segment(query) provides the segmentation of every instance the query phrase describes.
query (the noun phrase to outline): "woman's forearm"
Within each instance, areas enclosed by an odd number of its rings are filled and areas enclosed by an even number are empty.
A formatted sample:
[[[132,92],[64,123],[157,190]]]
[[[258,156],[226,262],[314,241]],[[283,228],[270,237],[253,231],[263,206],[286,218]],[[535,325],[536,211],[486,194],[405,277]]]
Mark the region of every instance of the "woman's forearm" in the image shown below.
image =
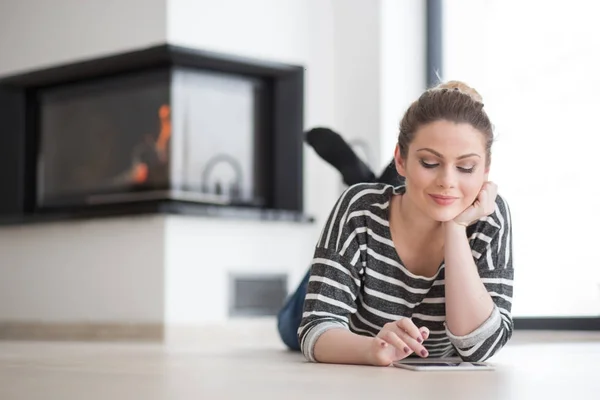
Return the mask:
[[[464,226],[449,221],[444,224],[445,234],[445,282],[446,304],[446,324],[451,333],[457,336],[463,336],[472,332],[484,323],[490,316],[494,307],[494,303],[481,280],[475,265]]]
[[[342,328],[335,328],[328,330],[320,336],[316,342],[314,349],[314,355],[316,360],[323,363],[354,364],[370,365],[372,362],[370,352],[373,339],[372,337],[358,335]]]

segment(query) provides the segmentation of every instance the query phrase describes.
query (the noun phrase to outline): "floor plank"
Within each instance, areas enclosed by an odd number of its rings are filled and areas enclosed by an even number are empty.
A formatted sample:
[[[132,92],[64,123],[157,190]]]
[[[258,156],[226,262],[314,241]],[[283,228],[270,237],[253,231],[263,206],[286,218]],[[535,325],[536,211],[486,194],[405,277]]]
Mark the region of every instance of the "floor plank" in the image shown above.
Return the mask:
[[[0,342],[0,400],[67,399],[238,399],[242,398],[279,399],[368,399],[376,396],[400,399],[560,399],[566,398],[596,399],[600,390],[600,333],[536,332],[517,332],[509,345],[490,361],[498,367],[492,372],[413,372],[392,368],[313,364],[307,363],[300,354],[286,351],[278,341],[271,320],[258,323],[230,325],[214,329],[207,329],[196,335],[191,331],[164,344],[53,342]]]

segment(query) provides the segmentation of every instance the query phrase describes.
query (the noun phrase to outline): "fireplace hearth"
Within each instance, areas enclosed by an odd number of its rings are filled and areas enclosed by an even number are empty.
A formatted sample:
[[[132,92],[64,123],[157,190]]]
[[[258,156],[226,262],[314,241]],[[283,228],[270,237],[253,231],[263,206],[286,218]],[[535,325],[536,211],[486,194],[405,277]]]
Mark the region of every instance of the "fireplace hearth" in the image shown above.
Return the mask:
[[[0,218],[9,219],[54,215],[123,212],[139,210],[167,209],[226,210],[227,215],[236,209],[246,213],[253,209],[261,215],[302,215],[303,67],[252,60],[172,46],[165,45],[142,50],[65,65],[0,79],[0,115],[5,124],[0,140],[0,184],[8,195],[0,199]]]

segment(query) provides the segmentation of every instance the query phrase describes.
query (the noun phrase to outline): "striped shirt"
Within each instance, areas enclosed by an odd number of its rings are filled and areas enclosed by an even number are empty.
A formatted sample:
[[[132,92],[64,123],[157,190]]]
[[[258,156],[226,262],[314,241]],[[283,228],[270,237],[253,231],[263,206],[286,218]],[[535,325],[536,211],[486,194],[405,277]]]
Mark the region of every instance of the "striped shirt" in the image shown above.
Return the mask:
[[[484,361],[493,355],[506,344],[512,335],[513,327],[511,312],[513,285],[511,222],[509,208],[505,200],[498,194],[495,211],[467,228],[467,236],[480,277],[495,305],[491,316],[471,333],[464,336],[455,336],[446,328],[444,262],[433,277],[416,276],[404,267],[394,246],[390,232],[388,216],[391,196],[405,193],[405,187],[377,183],[354,185],[345,191],[335,205],[325,225],[315,249],[301,323],[298,332],[301,349],[308,360],[315,361],[314,347],[319,336],[329,329],[342,327],[361,335],[376,336],[385,324],[403,318],[411,318],[417,327],[426,326],[431,332],[424,344],[432,358],[458,356],[466,361]]]

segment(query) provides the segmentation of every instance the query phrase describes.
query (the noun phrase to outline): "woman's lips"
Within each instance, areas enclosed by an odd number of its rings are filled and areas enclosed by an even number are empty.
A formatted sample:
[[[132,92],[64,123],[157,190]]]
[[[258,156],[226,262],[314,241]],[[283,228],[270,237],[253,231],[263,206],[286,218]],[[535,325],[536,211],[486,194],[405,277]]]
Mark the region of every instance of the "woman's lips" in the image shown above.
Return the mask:
[[[437,204],[445,206],[450,205],[455,202],[458,198],[454,197],[435,195],[430,194],[431,197]]]

